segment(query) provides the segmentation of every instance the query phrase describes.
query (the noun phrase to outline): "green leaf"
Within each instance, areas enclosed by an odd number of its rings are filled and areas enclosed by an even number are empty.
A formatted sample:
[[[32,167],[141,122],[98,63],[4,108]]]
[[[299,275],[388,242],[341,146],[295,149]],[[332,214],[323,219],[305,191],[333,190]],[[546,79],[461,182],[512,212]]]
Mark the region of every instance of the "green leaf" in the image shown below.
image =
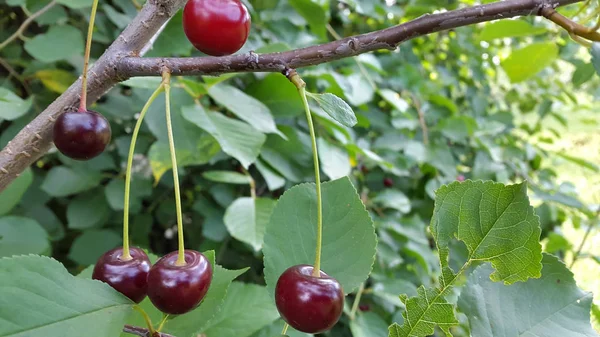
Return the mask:
[[[87,170],[75,170],[62,166],[58,166],[51,169],[46,176],[40,188],[45,192],[54,197],[62,197],[67,196],[85,191],[95,187],[99,185],[102,177],[99,172]]]
[[[543,27],[536,27],[523,20],[512,20],[508,19],[487,23],[485,24],[479,35],[479,40],[488,41],[496,39],[515,37],[520,37],[537,35],[545,33],[547,30]]]
[[[360,285],[368,276],[374,262],[375,249],[377,241],[372,221],[349,178],[342,178],[322,184],[323,212],[323,235],[321,269],[339,281],[343,287],[345,294],[350,293]],[[275,285],[280,275],[292,265],[314,263],[316,242],[316,199],[315,184],[304,183],[291,188],[281,196],[272,214],[266,230],[263,249],[265,269],[265,278],[270,295],[274,296]]]
[[[600,74],[600,42],[594,42],[592,45],[590,53],[591,53],[592,59],[592,63],[595,69],[597,74]]]
[[[542,275],[541,279],[532,279],[526,282],[507,286],[491,281],[489,276],[493,271],[489,265],[479,266],[469,277],[466,286],[462,291],[458,303],[459,308],[469,319],[472,336],[532,336],[545,337],[568,336],[599,336],[590,326],[590,312],[592,301],[592,293],[583,291],[578,288],[572,274],[563,263],[553,256],[544,253]]]
[[[372,201],[381,205],[386,208],[395,209],[403,213],[409,213],[411,209],[411,205],[410,201],[406,195],[400,191],[395,189],[387,189],[377,195]]]
[[[120,235],[111,230],[88,230],[76,238],[71,246],[71,247],[68,257],[80,265],[85,266],[90,265],[95,263],[99,257],[107,251],[121,245],[122,240]]]
[[[401,279],[388,279],[384,281],[373,285],[373,295],[374,295],[396,306],[400,307],[404,307],[404,305],[397,294],[406,294],[409,296],[417,296],[417,288],[414,284],[409,281]]]
[[[283,329],[285,323],[281,318],[270,325],[266,326],[262,329],[251,336],[252,337],[282,337],[281,333]],[[290,337],[310,337],[314,335],[312,335],[300,332],[292,328],[291,327],[283,337],[289,336]]]
[[[343,100],[337,96],[330,93],[318,94],[308,93],[307,91],[307,95],[316,101],[319,105],[328,115],[341,124],[348,127],[351,127],[357,124],[357,119],[351,107]]]
[[[211,137],[205,134],[204,137],[201,137],[196,145],[196,149],[192,150],[186,148],[176,147],[176,153],[177,163],[179,167],[182,167],[194,165],[200,165],[208,163],[219,151],[217,142]],[[148,156],[154,177],[156,181],[159,181],[163,174],[172,168],[172,161],[171,159],[169,145],[161,141],[153,143],[148,152]]]
[[[69,59],[75,55],[79,55],[83,54],[83,49],[84,41],[81,33],[77,28],[67,25],[63,26],[55,25],[50,28],[47,33],[37,35],[31,39],[26,41],[24,47],[29,54],[38,60],[45,63],[51,63],[56,61]]]
[[[504,185],[499,183],[476,181],[467,181],[462,183],[456,182],[441,187],[436,193],[435,206],[431,224],[431,231],[438,248],[442,267],[448,267],[449,246],[450,240],[455,237],[465,243],[469,252],[469,262],[474,260],[491,262],[496,271],[491,275],[492,281],[502,281],[506,284],[522,281],[540,276],[542,255],[539,240],[541,231],[538,217],[529,203],[526,184]]]
[[[266,140],[266,136],[245,123],[225,116],[216,112],[207,112],[200,105],[183,107],[183,114],[184,118],[211,134],[219,143],[223,151],[238,160],[247,169],[256,159],[262,146]]]
[[[205,179],[217,182],[233,184],[248,184],[251,182],[251,178],[248,176],[237,172],[231,171],[213,170],[215,171],[205,171],[202,175]]]
[[[260,159],[255,162],[257,169],[265,180],[270,191],[273,191],[282,187],[285,185],[285,179],[270,167],[261,160]]]
[[[343,149],[332,144],[321,138],[317,139],[319,157],[321,164],[321,168],[326,175],[332,180],[347,176],[351,173],[351,166],[350,159],[347,152]]]
[[[183,18],[182,11],[180,11],[170,19],[166,26],[153,44],[151,50],[145,55],[149,57],[158,56],[162,57],[169,56],[189,56],[193,48],[192,44],[188,40],[182,28],[183,24]]]
[[[142,207],[143,198],[148,197],[152,195],[152,183],[150,179],[133,176],[131,183],[129,208],[130,206],[130,212],[134,214],[138,213]],[[124,210],[124,198],[125,180],[121,177],[112,179],[106,186],[104,194],[108,203],[113,210],[120,211]]]
[[[130,312],[133,304],[130,300],[102,282],[89,280],[72,276],[59,262],[50,258],[38,256],[21,256],[0,259],[0,336],[11,337],[53,336],[70,337],[81,337],[83,331],[92,331],[95,337],[116,337],[123,327],[125,319]]]
[[[567,160],[584,168],[586,168],[594,172],[596,172],[600,171],[600,167],[596,164],[590,161],[574,156],[568,154],[563,151],[556,151],[555,154]]]
[[[378,91],[379,95],[386,101],[389,103],[397,110],[401,113],[405,113],[409,109],[409,105],[407,101],[402,98],[401,98],[399,94],[389,89],[381,89],[379,90]]]
[[[592,63],[584,63],[580,65],[579,64],[576,69],[572,76],[572,80],[574,87],[578,87],[587,82],[593,77],[594,73],[594,67]]]
[[[197,336],[199,332],[205,330],[212,322],[224,303],[225,298],[228,293],[230,285],[233,279],[244,273],[248,268],[237,270],[228,270],[216,265],[214,269],[213,278],[208,293],[199,307],[188,314],[178,316],[168,321],[165,327],[165,332],[169,333],[175,336]]]
[[[350,320],[350,328],[353,337],[387,337],[388,333],[388,325],[380,316],[373,312],[366,312],[364,313],[359,313],[354,320]]]
[[[20,202],[23,195],[27,190],[33,181],[33,174],[30,168],[26,168],[17,178],[0,193],[0,216],[8,213]]]
[[[107,222],[111,214],[109,206],[103,193],[96,192],[88,193],[79,196],[70,202],[67,208],[67,217],[68,227],[72,229],[79,229],[81,230],[96,227],[100,227]]]
[[[25,100],[22,99],[11,91],[5,88],[0,87],[0,118],[7,120],[14,120],[24,115],[28,112],[31,107],[33,100],[33,96]]]
[[[517,50],[513,50],[509,57],[500,64],[507,74],[512,83],[517,83],[529,79],[554,62],[558,56],[558,46],[553,42],[538,42]]]
[[[224,222],[230,234],[238,240],[249,244],[253,247],[255,251],[259,251],[263,244],[263,240],[266,226],[268,222],[276,203],[275,200],[264,198],[254,198],[243,197],[235,200],[227,209],[224,216]]]
[[[311,0],[290,0],[289,3],[308,23],[313,33],[322,38],[326,38],[326,25],[328,20],[327,13],[324,8],[315,2]]]
[[[73,82],[77,79],[72,73],[64,70],[58,69],[46,69],[35,72],[35,77],[39,79],[45,87],[54,92],[61,94],[68,89]]]
[[[269,296],[265,287],[253,284],[246,284],[238,282],[233,282],[228,289],[226,298],[222,306],[215,316],[201,332],[206,336],[233,337],[245,337],[250,335],[277,319],[279,315],[272,300]]]
[[[48,239],[48,235],[44,228],[35,220],[23,217],[15,216],[0,217],[0,257],[25,254],[41,254],[48,253],[50,249],[50,244]]]
[[[452,336],[449,331],[450,327],[459,323],[454,316],[454,306],[446,301],[438,288],[428,289],[422,286],[417,289],[418,296],[410,298],[401,295],[401,299],[407,310],[401,314],[404,318],[404,324],[401,326],[396,323],[392,324],[389,328],[389,337],[423,337],[433,335],[436,324],[448,336]]]
[[[267,106],[275,117],[279,117],[296,116],[304,112],[303,104],[298,92],[294,86],[286,78],[280,74],[269,74],[264,79],[255,82],[244,91],[259,100]]]
[[[76,9],[83,8],[91,7],[93,0],[57,0],[57,2],[66,6],[70,8]]]
[[[246,94],[242,91],[232,86],[221,83],[211,87],[208,91],[209,95],[217,102],[238,117],[254,127],[255,129],[264,133],[274,133],[279,135],[283,138],[286,138],[277,128],[270,111],[268,107],[256,99]]]

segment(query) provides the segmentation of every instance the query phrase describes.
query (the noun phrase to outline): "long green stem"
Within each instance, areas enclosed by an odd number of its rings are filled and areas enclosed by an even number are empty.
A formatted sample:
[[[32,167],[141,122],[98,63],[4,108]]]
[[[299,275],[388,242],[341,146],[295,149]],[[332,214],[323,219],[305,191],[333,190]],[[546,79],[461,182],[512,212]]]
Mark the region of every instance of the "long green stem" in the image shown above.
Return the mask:
[[[285,323],[281,334],[284,335],[286,335],[288,328],[289,328],[289,324],[287,323]]]
[[[131,173],[135,147],[137,138],[145,115],[153,102],[164,89],[162,83],[148,99],[140,113],[139,117],[134,128],[130,145],[126,171],[125,181],[124,204],[123,234],[123,253],[121,259],[125,261],[130,260],[131,258],[129,246],[129,209],[130,197]]]
[[[175,264],[180,266],[186,264],[185,257],[183,226],[182,211],[177,164],[177,163],[171,118],[170,107],[170,73],[166,71],[163,74],[163,84],[165,91],[166,120],[167,126],[169,144],[172,166],[174,184],[176,208],[178,235],[178,258]]]
[[[88,28],[86,46],[84,58],[84,64],[82,76],[82,85],[80,101],[79,111],[87,111],[86,103],[87,105],[87,75],[89,64],[90,53],[92,40],[93,31],[95,19],[97,9],[99,0],[94,0],[92,6],[89,25]]]
[[[308,103],[306,94],[305,83],[295,71],[290,77],[290,79],[296,86],[302,99],[304,106],[311,139],[313,158],[315,177],[317,201],[317,233],[316,244],[315,259],[313,271],[313,276],[320,277],[321,248],[322,248],[322,203],[321,190],[320,173],[317,143],[312,117]]]
[[[143,308],[142,309],[139,305],[135,305],[134,304],[133,309],[139,312],[142,316],[146,324],[151,336],[153,336],[155,332],[152,322],[150,318]]]
[[[365,286],[365,282],[363,282],[360,286],[358,290],[354,301],[351,309],[350,318],[352,320],[354,320],[356,316],[357,309],[358,309],[361,298],[364,291]]]

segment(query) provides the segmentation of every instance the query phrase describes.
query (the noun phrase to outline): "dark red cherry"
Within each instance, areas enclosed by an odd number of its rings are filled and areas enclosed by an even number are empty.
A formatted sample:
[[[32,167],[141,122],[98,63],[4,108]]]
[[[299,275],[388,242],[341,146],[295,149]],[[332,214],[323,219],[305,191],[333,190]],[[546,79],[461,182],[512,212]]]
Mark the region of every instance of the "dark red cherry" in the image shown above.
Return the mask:
[[[319,278],[312,275],[313,267],[309,265],[297,265],[289,268],[280,276],[275,289],[275,298],[277,309],[284,320],[295,329],[306,333],[317,334],[331,329],[338,321],[343,310],[344,300],[344,295],[340,282],[321,271]]]
[[[147,278],[151,265],[148,257],[143,250],[134,247],[130,248],[131,259],[127,260],[122,260],[123,248],[119,247],[109,251],[102,255],[98,260],[94,268],[92,276],[93,279],[103,281],[135,302],[139,303],[146,297],[147,289]]]
[[[189,41],[193,44],[195,48],[204,53],[213,56],[220,56],[233,54],[243,46],[247,39],[249,34],[251,22],[251,18],[247,8],[238,0],[188,0],[183,11],[183,29]]]
[[[185,250],[185,258],[186,264],[181,266],[176,264],[178,253],[177,251],[167,254],[157,261],[152,267],[148,275],[148,296],[156,308],[165,313],[175,315],[182,314],[190,311],[198,306],[206,294],[212,281],[212,268],[210,263],[206,257],[199,252],[192,250]]]
[[[388,177],[386,178],[384,178],[383,182],[384,186],[390,188],[388,187],[392,187],[394,184],[393,179]]]
[[[78,160],[87,160],[97,156],[104,151],[105,147],[109,144],[111,137],[111,128],[109,122],[100,114],[90,110],[85,111],[76,111],[66,112],[59,116],[54,124],[53,133],[53,141],[59,151],[70,158]]]

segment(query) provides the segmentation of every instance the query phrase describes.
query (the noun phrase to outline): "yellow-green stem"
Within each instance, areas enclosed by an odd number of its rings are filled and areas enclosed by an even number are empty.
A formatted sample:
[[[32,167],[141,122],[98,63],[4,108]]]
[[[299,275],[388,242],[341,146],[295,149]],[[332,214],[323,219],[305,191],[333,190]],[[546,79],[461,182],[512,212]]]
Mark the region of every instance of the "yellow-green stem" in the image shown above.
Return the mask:
[[[79,111],[83,111],[87,110],[87,73],[88,71],[90,54],[92,39],[94,23],[99,0],[94,0],[92,6],[89,25],[88,28],[86,46],[84,58],[84,63],[82,77],[82,86],[80,100],[80,104]]]
[[[285,323],[281,334],[284,335],[286,334],[289,327],[289,324]]]
[[[158,326],[156,330],[158,332],[160,332],[161,331],[169,316],[169,314],[163,314],[163,317]]]
[[[155,332],[155,330],[154,328],[151,320],[147,313],[138,305],[134,305],[133,308],[135,310],[139,312],[142,316],[145,321],[151,337],[152,336],[153,336]]]
[[[311,114],[306,95],[305,82],[295,73],[292,77],[292,81],[297,87],[303,102],[305,110],[307,122],[310,134],[312,146],[316,188],[317,204],[317,233],[316,242],[315,259],[313,271],[313,276],[320,277],[321,248],[322,244],[322,203],[321,190],[320,173],[318,153],[316,136]]]
[[[130,196],[131,174],[134,153],[136,142],[144,117],[152,103],[163,90],[163,85],[161,84],[148,99],[140,113],[139,117],[134,128],[130,145],[125,178],[124,207],[123,232],[123,253],[121,259],[125,261],[130,260],[131,258],[129,246],[129,208]]]
[[[170,73],[166,70],[163,74],[163,84],[165,91],[166,120],[170,153],[172,165],[176,206],[176,210],[178,234],[178,257],[175,265],[181,266],[186,264],[185,255],[183,225],[181,201],[179,184],[177,163],[174,140],[172,128],[170,108]]]
[[[365,283],[363,282],[360,286],[358,290],[354,301],[351,310],[350,315],[350,319],[353,320],[355,319],[357,310],[358,309],[361,298],[364,291]]]

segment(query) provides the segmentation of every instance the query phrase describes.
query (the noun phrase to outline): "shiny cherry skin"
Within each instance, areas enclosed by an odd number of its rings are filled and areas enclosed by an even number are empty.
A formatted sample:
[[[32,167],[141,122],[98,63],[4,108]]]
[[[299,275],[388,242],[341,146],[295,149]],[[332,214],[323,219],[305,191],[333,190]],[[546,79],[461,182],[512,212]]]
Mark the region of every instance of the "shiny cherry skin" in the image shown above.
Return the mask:
[[[85,111],[76,111],[66,112],[59,116],[54,124],[53,133],[53,141],[59,151],[68,157],[78,160],[88,160],[102,153],[111,140],[111,128],[109,123],[103,115],[90,110]]]
[[[155,307],[164,313],[174,315],[184,314],[192,310],[197,307],[205,296],[211,284],[213,271],[210,263],[206,257],[199,252],[192,250],[185,250],[185,258],[186,264],[181,266],[176,264],[178,253],[177,251],[167,254],[157,261],[152,267],[148,275],[148,296]]]
[[[240,0],[188,0],[183,11],[183,29],[188,39],[194,46],[198,50],[208,55],[215,56],[220,56],[233,54],[241,48],[247,40],[250,30],[251,22],[251,18],[247,8]]]
[[[339,282],[322,271],[319,277],[312,276],[313,266],[307,265],[297,265],[289,268],[280,276],[275,289],[275,299],[277,308],[282,318],[292,327],[302,332],[313,334],[321,333],[330,329],[337,323],[343,310],[344,300],[343,290]]]
[[[131,259],[127,260],[122,260],[123,248],[119,247],[109,251],[102,255],[98,260],[94,268],[92,276],[93,279],[102,281],[108,284],[136,303],[140,303],[146,296],[147,292],[147,278],[151,265],[149,258],[143,250],[134,247],[130,248]]]
[[[394,184],[394,183],[393,179],[392,179],[388,177],[386,178],[384,178],[383,183],[385,187],[389,188],[393,186]]]

